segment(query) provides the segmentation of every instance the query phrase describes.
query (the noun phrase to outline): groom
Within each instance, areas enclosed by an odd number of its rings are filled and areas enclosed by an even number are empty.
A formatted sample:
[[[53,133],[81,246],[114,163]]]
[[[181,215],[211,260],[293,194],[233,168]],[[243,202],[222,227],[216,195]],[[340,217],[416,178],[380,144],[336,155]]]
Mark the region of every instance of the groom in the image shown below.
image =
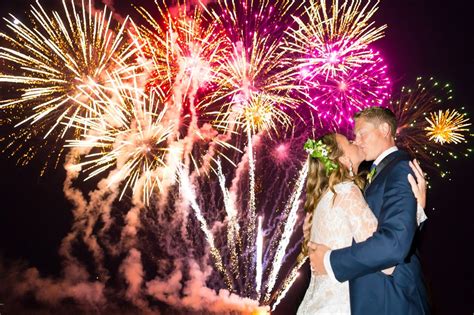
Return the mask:
[[[394,139],[397,126],[395,116],[390,110],[378,107],[372,107],[355,114],[355,141],[365,153],[367,162],[374,160],[371,170],[375,168],[364,192],[366,200],[378,220],[378,227],[375,233],[365,241],[360,243],[353,242],[352,246],[332,251],[321,244],[313,244],[310,248],[310,258],[313,272],[320,275],[327,274],[341,282],[349,281],[351,306],[351,315],[388,314],[429,314],[429,308],[419,259],[415,253],[413,241],[417,227],[416,215],[417,205],[407,177],[411,170],[409,165],[410,157],[404,152],[397,149]],[[392,276],[386,275],[379,271],[395,266]]]

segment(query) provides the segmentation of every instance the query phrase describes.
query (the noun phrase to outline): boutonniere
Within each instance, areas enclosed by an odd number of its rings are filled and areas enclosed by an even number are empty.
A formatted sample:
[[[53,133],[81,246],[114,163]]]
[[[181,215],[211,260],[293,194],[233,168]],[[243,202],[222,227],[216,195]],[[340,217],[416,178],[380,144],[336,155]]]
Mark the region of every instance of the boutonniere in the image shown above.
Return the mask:
[[[376,168],[374,167],[367,175],[367,180],[369,184],[371,183],[373,178],[376,173]]]

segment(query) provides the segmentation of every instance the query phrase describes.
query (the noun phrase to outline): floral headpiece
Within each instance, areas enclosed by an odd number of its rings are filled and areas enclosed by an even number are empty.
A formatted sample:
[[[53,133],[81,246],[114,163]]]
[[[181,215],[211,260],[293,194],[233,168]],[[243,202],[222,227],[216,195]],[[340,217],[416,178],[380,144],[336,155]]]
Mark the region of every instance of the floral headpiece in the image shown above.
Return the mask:
[[[332,160],[328,156],[331,151],[330,151],[329,147],[320,140],[317,141],[312,139],[308,139],[304,145],[304,149],[308,152],[311,157],[319,159],[324,165],[327,176],[333,171],[338,169],[338,165]]]

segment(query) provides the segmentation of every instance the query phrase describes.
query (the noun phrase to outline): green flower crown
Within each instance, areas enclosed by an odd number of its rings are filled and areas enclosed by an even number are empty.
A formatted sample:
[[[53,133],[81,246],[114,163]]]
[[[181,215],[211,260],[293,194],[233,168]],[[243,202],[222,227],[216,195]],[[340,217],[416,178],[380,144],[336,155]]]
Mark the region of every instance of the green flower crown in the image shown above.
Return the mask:
[[[304,145],[304,149],[308,152],[311,157],[318,159],[323,163],[327,174],[328,175],[333,171],[338,169],[338,165],[332,160],[328,156],[331,151],[327,145],[323,143],[321,139],[317,141],[312,139],[308,139]]]

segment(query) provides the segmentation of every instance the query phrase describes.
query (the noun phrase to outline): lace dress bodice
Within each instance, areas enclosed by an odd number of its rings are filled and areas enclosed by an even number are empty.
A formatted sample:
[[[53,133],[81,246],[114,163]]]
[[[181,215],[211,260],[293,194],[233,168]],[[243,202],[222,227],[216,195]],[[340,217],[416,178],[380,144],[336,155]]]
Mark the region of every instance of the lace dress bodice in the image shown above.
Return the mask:
[[[311,241],[325,245],[332,249],[337,249],[350,246],[353,239],[357,242],[363,241],[373,234],[376,228],[378,223],[376,218],[368,206],[360,190],[353,182],[343,182],[334,186],[335,194],[329,190],[323,194],[313,214],[311,233]],[[350,306],[348,282],[341,283],[327,276],[316,276],[312,274],[310,284],[303,300],[298,310],[298,314],[304,315],[317,314],[350,314]]]

